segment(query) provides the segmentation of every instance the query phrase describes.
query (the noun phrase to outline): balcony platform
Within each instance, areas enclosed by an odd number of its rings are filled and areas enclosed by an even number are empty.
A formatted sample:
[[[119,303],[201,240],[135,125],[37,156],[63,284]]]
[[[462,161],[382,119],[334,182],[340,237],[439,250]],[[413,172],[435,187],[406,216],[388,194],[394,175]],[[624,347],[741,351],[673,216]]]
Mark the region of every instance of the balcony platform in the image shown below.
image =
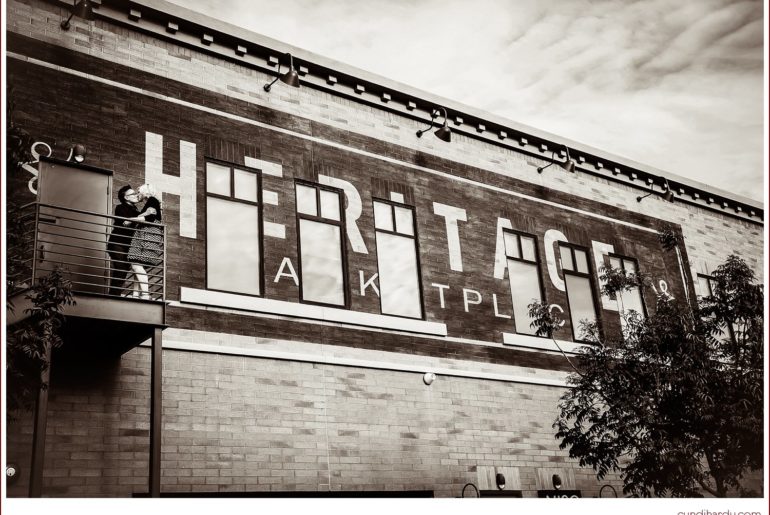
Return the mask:
[[[60,332],[65,345],[56,352],[70,356],[118,356],[152,338],[155,328],[165,328],[165,302],[74,292],[75,305],[64,308],[65,322]],[[14,312],[9,312],[5,323],[10,326],[27,318],[26,310],[32,305],[23,291],[12,298]]]

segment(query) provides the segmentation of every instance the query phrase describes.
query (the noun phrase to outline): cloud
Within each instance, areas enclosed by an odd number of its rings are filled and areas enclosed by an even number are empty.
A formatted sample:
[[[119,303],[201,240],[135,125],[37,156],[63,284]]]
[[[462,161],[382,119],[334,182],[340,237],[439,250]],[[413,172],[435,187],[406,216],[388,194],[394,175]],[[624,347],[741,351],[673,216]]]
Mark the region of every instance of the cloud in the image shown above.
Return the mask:
[[[311,51],[519,122],[752,198],[763,198],[763,1],[716,0],[641,0],[521,0],[514,3],[504,0],[321,0],[285,0],[279,4],[265,0],[232,0],[225,4],[208,0],[176,0],[181,5]]]

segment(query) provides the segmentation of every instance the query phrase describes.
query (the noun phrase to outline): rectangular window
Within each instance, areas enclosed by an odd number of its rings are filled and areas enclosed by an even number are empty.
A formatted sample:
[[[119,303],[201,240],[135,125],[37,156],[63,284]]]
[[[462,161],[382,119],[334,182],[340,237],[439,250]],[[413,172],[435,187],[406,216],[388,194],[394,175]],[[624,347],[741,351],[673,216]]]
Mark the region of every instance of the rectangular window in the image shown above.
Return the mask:
[[[381,200],[373,200],[381,309],[382,314],[422,319],[423,315],[419,260],[417,249],[414,208],[393,202]]]
[[[342,192],[337,189],[312,183],[296,182],[296,208],[298,219],[298,229],[300,262],[300,298],[305,302],[338,306],[347,306],[344,239],[343,234],[344,223],[343,219]]]
[[[512,299],[514,323],[517,333],[532,335],[536,335],[536,329],[531,326],[533,320],[529,315],[529,305],[535,302],[543,302],[542,286],[536,240],[534,236],[504,228],[503,236],[507,260],[507,266]]]
[[[707,298],[713,295],[715,285],[715,281],[712,276],[701,274],[697,274],[697,279],[701,297]],[[721,333],[717,338],[724,340],[726,339],[735,340],[734,334],[735,332],[735,327],[729,327],[725,324],[720,327]]]
[[[206,162],[206,224],[207,288],[217,290],[256,295],[262,294],[261,248],[260,175],[258,171],[223,163]]]
[[[618,303],[618,310],[620,314],[621,325],[624,332],[626,328],[626,321],[623,315],[627,312],[632,310],[639,314],[643,319],[646,315],[646,311],[641,292],[637,286],[629,290],[618,292],[615,297]],[[638,270],[638,266],[635,259],[614,254],[609,254],[609,263],[615,269],[620,269],[627,275],[636,275]]]
[[[573,340],[578,341],[584,341],[586,336],[581,328],[581,321],[596,322],[597,316],[592,282],[588,265],[589,261],[588,249],[582,247],[560,243],[560,259],[567,291],[568,305],[573,333]]]

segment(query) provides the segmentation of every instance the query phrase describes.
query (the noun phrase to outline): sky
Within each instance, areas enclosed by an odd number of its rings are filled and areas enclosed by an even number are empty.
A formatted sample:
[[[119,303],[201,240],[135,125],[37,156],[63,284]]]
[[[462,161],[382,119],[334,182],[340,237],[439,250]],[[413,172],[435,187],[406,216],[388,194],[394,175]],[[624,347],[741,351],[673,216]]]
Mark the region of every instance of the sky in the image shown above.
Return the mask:
[[[174,0],[178,4],[278,40],[491,113],[667,171],[757,200],[763,200],[763,127],[765,112],[763,105],[764,26],[763,0],[284,0]]]

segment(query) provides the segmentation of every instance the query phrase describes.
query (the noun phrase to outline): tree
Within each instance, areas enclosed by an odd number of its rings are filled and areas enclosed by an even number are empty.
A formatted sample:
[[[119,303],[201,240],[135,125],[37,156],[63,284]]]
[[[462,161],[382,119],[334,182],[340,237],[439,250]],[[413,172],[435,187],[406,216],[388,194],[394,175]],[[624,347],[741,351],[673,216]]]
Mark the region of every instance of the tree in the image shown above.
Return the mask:
[[[657,295],[655,310],[646,318],[632,310],[620,315],[624,318],[622,334],[603,334],[595,324],[582,324],[592,345],[584,346],[573,361],[565,355],[574,369],[567,380],[571,387],[560,399],[558,417],[554,424],[561,449],[568,448],[570,457],[578,459],[581,466],[592,466],[600,480],[610,471],[621,473],[626,495],[643,496],[701,497],[704,491],[721,498],[734,488],[742,495],[760,495],[743,489],[740,480],[747,471],[763,467],[763,287],[754,283],[755,275],[741,258],[732,255],[713,274],[713,293],[693,306],[665,295]],[[649,288],[648,279],[608,267],[601,270],[605,294],[616,296],[637,288]],[[532,304],[529,308],[539,335],[555,335],[561,322],[543,304]]]
[[[25,297],[31,301],[32,307],[26,310],[27,318],[8,328],[6,342],[7,398],[7,410],[9,414],[31,409],[37,390],[49,386],[41,381],[42,372],[49,366],[47,358],[48,350],[62,345],[59,330],[64,320],[63,308],[74,303],[71,283],[58,267],[48,275],[38,277],[36,282],[32,283],[32,270],[30,264],[33,240],[29,232],[35,230],[34,223],[30,223],[29,212],[13,204],[9,199],[7,211],[7,257],[6,282],[8,289],[7,312],[12,313],[15,308],[9,297],[20,292],[26,292]],[[9,93],[7,111],[7,137],[6,168],[9,174],[20,174],[22,165],[32,160],[31,147],[33,141],[29,134],[12,121],[13,104]]]

